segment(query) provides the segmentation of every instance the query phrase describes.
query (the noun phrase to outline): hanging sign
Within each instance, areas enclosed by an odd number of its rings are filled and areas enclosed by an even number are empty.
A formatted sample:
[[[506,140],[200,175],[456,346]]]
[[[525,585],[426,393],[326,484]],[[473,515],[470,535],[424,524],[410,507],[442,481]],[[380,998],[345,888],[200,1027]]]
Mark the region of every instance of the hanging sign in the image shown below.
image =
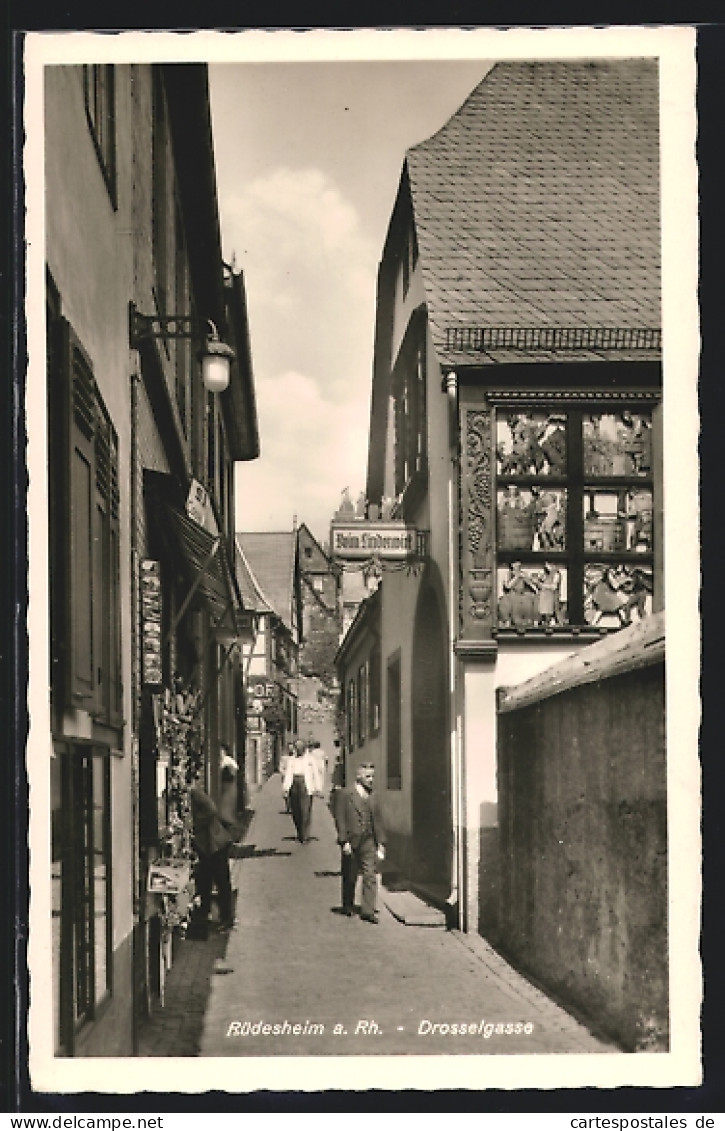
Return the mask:
[[[162,625],[161,582],[160,565],[158,561],[143,559],[141,563],[140,578],[142,634],[142,672],[144,684],[148,686],[160,686],[163,680],[161,631]]]
[[[276,686],[274,682],[260,678],[253,678],[249,685],[249,693],[254,699],[263,700],[270,700],[275,694]]]
[[[359,521],[345,524],[332,524],[330,541],[331,553],[334,558],[345,560],[366,560],[374,556],[382,560],[401,561],[415,556],[417,552],[417,529],[402,522],[367,522]]]
[[[192,478],[186,503],[186,510],[188,517],[216,537],[219,532],[208,492],[198,480]]]

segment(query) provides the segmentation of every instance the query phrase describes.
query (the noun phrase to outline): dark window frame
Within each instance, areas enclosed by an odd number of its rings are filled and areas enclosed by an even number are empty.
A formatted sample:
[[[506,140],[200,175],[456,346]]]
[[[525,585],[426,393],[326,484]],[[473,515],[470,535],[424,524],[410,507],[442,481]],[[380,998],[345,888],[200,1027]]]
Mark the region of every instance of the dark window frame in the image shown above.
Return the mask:
[[[393,372],[392,383],[394,402],[394,489],[396,497],[402,498],[404,509],[416,507],[422,489],[427,485],[428,465],[427,413],[427,320],[424,307],[419,307],[410,320]]]
[[[367,741],[368,735],[369,689],[369,664],[367,659],[358,667],[357,676],[357,694],[356,727],[358,746],[363,747]]]
[[[83,64],[83,81],[85,112],[96,154],[114,211],[117,208],[116,127],[116,97],[115,66],[111,64]]]
[[[346,689],[346,730],[347,746],[348,752],[352,752],[356,747],[356,728],[355,724],[356,716],[356,683],[354,678],[350,677],[347,682]]]
[[[379,640],[376,640],[370,653],[369,660],[369,732],[371,737],[375,737],[379,734],[381,724],[382,678],[381,649]]]
[[[54,827],[53,855],[60,868],[60,946],[59,981],[53,990],[58,996],[58,1031],[55,1035],[60,1051],[73,1055],[76,1037],[85,1026],[102,1016],[114,994],[113,963],[113,894],[110,747],[101,743],[79,739],[55,743],[54,756],[60,759],[61,805]],[[99,914],[98,886],[96,862],[100,855],[102,863],[103,912]],[[98,924],[102,917],[104,924],[99,939]],[[106,980],[101,988],[99,978],[104,975]]]
[[[418,248],[417,235],[414,222],[411,224],[406,233],[402,253],[402,280],[403,298],[406,298],[409,290],[413,275],[418,259]]]

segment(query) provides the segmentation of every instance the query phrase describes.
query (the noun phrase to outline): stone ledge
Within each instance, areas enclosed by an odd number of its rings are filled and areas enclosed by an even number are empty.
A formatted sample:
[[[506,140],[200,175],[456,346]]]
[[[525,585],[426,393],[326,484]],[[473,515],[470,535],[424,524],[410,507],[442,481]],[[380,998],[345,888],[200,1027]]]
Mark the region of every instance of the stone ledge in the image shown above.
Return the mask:
[[[381,892],[381,900],[396,919],[405,925],[435,927],[446,927],[446,917],[443,911],[426,903],[413,893],[409,891],[389,891],[383,888]]]

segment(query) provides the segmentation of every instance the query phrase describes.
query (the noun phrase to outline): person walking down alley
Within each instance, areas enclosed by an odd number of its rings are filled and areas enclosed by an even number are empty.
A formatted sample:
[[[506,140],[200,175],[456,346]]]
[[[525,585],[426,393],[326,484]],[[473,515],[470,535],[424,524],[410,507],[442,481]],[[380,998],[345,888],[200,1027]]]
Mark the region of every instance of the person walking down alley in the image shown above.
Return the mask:
[[[282,753],[279,762],[279,771],[281,776],[283,797],[286,812],[291,813],[289,795],[284,790],[284,785],[286,777],[287,766],[294,757],[295,749],[293,743],[289,743],[287,751]]]
[[[309,748],[313,756],[317,760],[318,770],[318,777],[321,784],[321,789],[324,794],[326,787],[328,758],[326,752],[321,748],[321,744],[319,740],[311,740],[309,743]]]
[[[194,773],[190,791],[191,810],[193,826],[193,842],[198,858],[196,881],[200,904],[199,911],[202,928],[207,931],[211,909],[212,889],[216,886],[219,909],[219,929],[225,931],[234,927],[233,902],[229,863],[229,851],[233,839],[228,827],[221,818],[217,806],[201,785],[201,774],[198,768]]]
[[[354,914],[354,897],[357,878],[362,873],[360,918],[368,923],[377,924],[376,904],[377,894],[377,866],[385,857],[386,835],[376,795],[373,790],[375,768],[372,762],[359,764],[356,781],[351,787],[337,791],[335,818],[341,854],[342,898],[342,913],[349,917]]]
[[[288,800],[299,843],[308,843],[313,799],[314,795],[322,795],[322,786],[319,779],[317,761],[301,741],[296,741],[294,749],[294,755],[287,764],[283,781],[283,794]]]

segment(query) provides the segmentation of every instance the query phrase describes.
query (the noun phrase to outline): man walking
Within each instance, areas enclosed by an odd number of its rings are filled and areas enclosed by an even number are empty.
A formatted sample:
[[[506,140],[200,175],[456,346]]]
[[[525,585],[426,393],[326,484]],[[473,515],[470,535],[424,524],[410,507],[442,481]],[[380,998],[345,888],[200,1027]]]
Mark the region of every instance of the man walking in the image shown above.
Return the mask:
[[[358,875],[362,873],[362,888],[360,918],[367,923],[377,924],[376,906],[377,888],[376,867],[385,857],[385,832],[377,800],[373,793],[374,765],[371,761],[359,764],[356,782],[349,788],[341,790],[337,793],[335,817],[341,854],[342,892],[342,913],[348,916],[353,916],[355,887]]]

